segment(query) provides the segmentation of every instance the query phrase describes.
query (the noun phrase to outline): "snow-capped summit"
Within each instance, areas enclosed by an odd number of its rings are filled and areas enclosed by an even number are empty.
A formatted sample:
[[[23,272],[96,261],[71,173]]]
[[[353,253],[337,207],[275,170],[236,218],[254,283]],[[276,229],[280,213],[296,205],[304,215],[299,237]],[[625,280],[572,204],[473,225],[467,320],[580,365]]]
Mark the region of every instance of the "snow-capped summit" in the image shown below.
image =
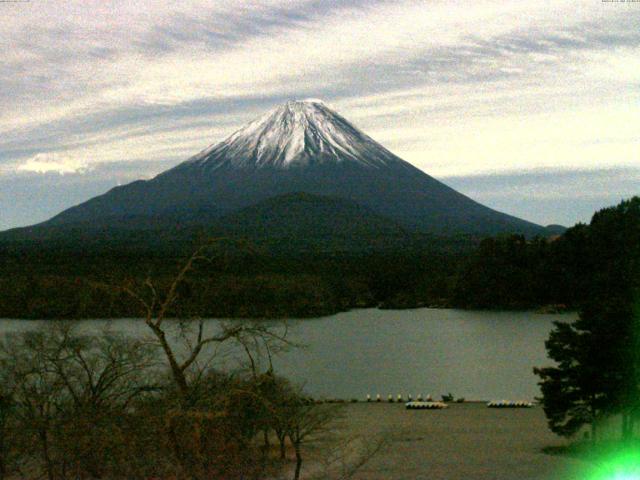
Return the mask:
[[[190,165],[197,164],[208,170],[214,170],[224,165],[239,167],[273,167],[281,169],[312,164],[351,162],[370,167],[381,167],[401,160],[361,131],[317,98],[287,102],[246,125],[223,141],[208,148],[188,161]]]

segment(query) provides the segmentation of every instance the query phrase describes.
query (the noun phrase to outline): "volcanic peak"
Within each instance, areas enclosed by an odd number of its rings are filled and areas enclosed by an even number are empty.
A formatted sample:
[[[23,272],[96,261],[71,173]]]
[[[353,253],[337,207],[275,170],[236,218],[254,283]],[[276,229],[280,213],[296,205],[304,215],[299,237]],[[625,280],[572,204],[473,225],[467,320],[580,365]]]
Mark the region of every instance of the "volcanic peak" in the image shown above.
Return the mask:
[[[364,166],[379,168],[401,160],[361,131],[317,98],[286,102],[265,115],[249,123],[223,141],[208,148],[189,160],[186,164],[199,166],[207,170],[214,170],[226,165],[243,168],[267,168],[287,169],[294,166],[303,166],[311,164],[352,162]]]

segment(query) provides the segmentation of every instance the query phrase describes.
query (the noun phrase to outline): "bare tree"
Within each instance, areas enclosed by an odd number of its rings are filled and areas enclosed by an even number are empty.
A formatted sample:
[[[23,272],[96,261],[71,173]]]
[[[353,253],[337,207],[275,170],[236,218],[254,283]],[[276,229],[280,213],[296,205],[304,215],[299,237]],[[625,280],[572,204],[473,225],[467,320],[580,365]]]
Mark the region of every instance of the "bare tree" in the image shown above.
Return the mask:
[[[270,339],[274,341],[285,342],[286,330],[282,333],[278,333],[265,324],[257,322],[220,322],[218,331],[214,333],[205,333],[205,325],[203,319],[199,317],[190,319],[191,325],[196,324],[196,333],[189,338],[185,337],[187,350],[185,357],[180,359],[167,337],[168,331],[165,325],[165,321],[179,298],[179,289],[193,270],[198,262],[211,262],[213,257],[206,255],[207,249],[218,240],[198,247],[182,266],[171,282],[165,293],[161,293],[150,277],[145,278],[143,292],[139,292],[130,286],[119,287],[139,303],[144,313],[144,321],[157,340],[167,360],[174,381],[180,394],[183,405],[188,407],[190,394],[188,371],[197,361],[204,348],[211,344],[221,344],[232,339],[237,340],[240,345],[247,345],[247,342]]]
[[[176,458],[190,478],[209,478],[216,469],[211,460],[211,443],[226,444],[234,434],[234,441],[242,448],[246,448],[261,425],[265,425],[261,412],[265,412],[265,403],[255,388],[241,382],[233,383],[229,391],[211,393],[210,385],[206,386],[206,380],[212,378],[206,374],[212,370],[212,358],[202,353],[226,345],[239,347],[247,354],[254,383],[259,375],[258,365],[260,352],[267,351],[269,357],[286,343],[287,328],[275,328],[266,322],[248,321],[229,321],[206,325],[202,317],[176,318],[176,310],[182,287],[198,264],[212,263],[213,257],[207,254],[210,243],[197,248],[180,268],[166,288],[162,289],[148,276],[139,288],[126,284],[120,288],[140,305],[144,314],[143,320],[158,343],[168,364],[170,375],[178,395],[177,409],[167,413],[166,432]],[[177,345],[169,336],[175,332],[182,345]],[[169,323],[170,318],[177,321]]]
[[[157,387],[150,373],[154,351],[139,340],[117,335],[106,329],[99,335],[79,335],[70,323],[60,323],[49,329],[51,348],[46,351],[46,360],[51,370],[63,384],[70,404],[66,409],[67,415],[60,433],[77,441],[69,441],[65,456],[75,458],[76,467],[99,479],[111,459],[102,458],[102,452],[109,441],[104,435],[114,435],[114,419],[126,414],[130,403],[144,393]]]
[[[129,402],[146,390],[145,372],[152,354],[136,341],[106,332],[99,336],[79,335],[71,323],[49,322],[45,328],[6,336],[0,348],[0,369],[3,379],[3,387],[11,392],[11,418],[19,428],[13,442],[23,441],[23,450],[30,450],[35,445],[40,456],[40,464],[47,479],[66,478],[70,468],[74,470],[74,477],[83,478],[84,473],[98,479],[113,460],[114,447],[120,448],[113,435],[117,429],[117,419],[126,414]]]
[[[347,437],[341,437],[337,435],[332,438],[330,442],[325,442],[321,451],[321,467],[317,473],[313,474],[310,478],[314,480],[348,480],[353,478],[374,458],[388,446],[388,441],[384,434],[370,438],[364,438],[359,436]]]
[[[282,333],[276,336],[270,335],[256,335],[254,331],[242,332],[234,339],[236,344],[240,346],[245,355],[248,369],[252,380],[253,392],[263,404],[263,413],[266,418],[262,418],[261,425],[263,437],[263,453],[267,454],[270,448],[270,431],[273,430],[278,440],[280,449],[280,458],[285,460],[285,439],[286,435],[282,421],[279,421],[280,406],[287,399],[292,397],[293,391],[288,381],[275,375],[273,363],[273,356],[298,346],[286,338],[287,334],[287,326],[284,322]],[[266,361],[266,365],[262,364]]]
[[[10,411],[13,406],[13,399],[11,394],[3,391],[0,395],[0,480],[4,480],[7,476],[10,461],[9,460],[10,452],[8,448],[9,444],[8,432],[9,416]]]
[[[15,335],[5,339],[1,347],[2,353],[0,364],[6,381],[10,383],[16,408],[14,412],[27,437],[33,438],[33,443],[39,453],[45,476],[49,480],[54,480],[57,476],[56,469],[57,465],[52,438],[58,426],[57,421],[58,415],[65,403],[67,394],[62,381],[53,371],[47,360],[47,352],[53,346],[43,331],[25,332],[21,336]]]
[[[295,461],[294,480],[299,480],[303,462],[303,447],[319,440],[325,435],[330,434],[332,425],[338,414],[338,408],[334,405],[318,404],[306,398],[298,392],[284,402],[282,408],[281,417],[284,422],[284,429],[293,447],[295,455]]]

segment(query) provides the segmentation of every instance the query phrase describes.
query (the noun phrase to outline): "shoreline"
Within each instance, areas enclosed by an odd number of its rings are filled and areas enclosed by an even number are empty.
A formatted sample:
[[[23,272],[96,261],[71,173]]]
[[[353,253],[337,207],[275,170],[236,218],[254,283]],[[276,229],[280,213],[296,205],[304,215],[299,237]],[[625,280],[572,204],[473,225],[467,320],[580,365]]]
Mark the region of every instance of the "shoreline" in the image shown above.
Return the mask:
[[[401,308],[401,307],[386,308],[378,306],[366,307],[358,306],[320,315],[296,316],[258,317],[245,316],[223,317],[207,317],[202,319],[208,321],[217,320],[275,321],[299,321],[323,319],[344,313],[363,311],[400,312],[418,310],[433,310],[454,311],[488,313],[530,313],[536,315],[558,315],[558,316],[575,314],[579,311],[575,309],[568,309],[560,311],[543,311],[544,307],[522,308],[469,308],[434,306],[421,306]],[[88,321],[127,321],[138,320],[143,321],[144,317],[117,317],[96,317],[78,318],[72,317],[50,318],[12,317],[1,317],[0,321],[15,321],[38,322],[61,321],[83,322]],[[196,321],[200,318],[185,319],[178,317],[167,317],[166,320],[175,321],[183,320]]]

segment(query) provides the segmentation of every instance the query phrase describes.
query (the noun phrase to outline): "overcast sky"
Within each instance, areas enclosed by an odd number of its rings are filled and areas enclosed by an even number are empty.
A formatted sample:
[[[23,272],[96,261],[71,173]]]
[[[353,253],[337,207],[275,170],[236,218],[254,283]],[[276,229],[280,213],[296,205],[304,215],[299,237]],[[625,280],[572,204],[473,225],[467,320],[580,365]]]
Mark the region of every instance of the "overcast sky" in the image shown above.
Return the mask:
[[[173,2],[169,1],[33,0],[18,3],[0,1],[0,230],[35,223],[121,183],[152,176],[228,136],[246,122],[285,101],[310,97],[320,98],[394,153],[462,192],[487,205],[541,224],[588,221],[593,211],[640,192],[640,2],[604,2],[600,0],[421,1],[327,0]]]

